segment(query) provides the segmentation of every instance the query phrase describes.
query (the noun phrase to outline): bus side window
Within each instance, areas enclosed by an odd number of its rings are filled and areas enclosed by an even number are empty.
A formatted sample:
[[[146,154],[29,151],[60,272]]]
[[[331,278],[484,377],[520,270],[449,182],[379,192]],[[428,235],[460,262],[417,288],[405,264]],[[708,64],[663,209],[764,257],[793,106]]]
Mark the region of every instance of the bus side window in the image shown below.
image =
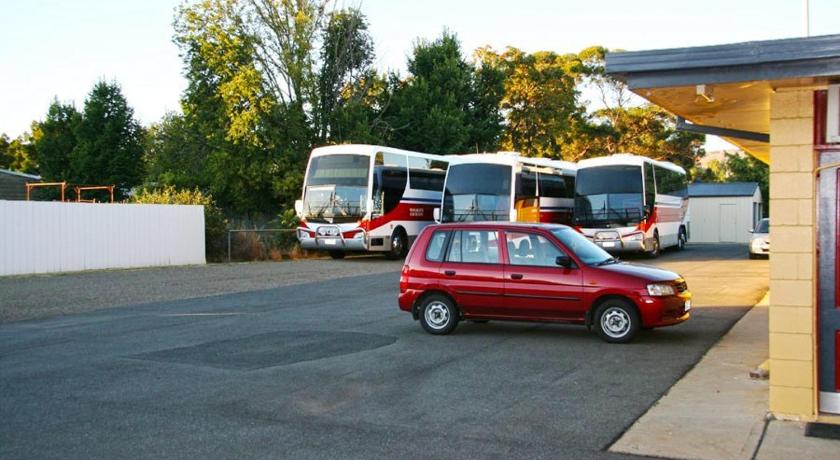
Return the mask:
[[[687,186],[685,176],[676,171],[660,167],[656,167],[656,171],[657,189],[659,194],[675,196],[685,196],[687,193]]]
[[[645,195],[645,203],[648,213],[652,213],[655,203],[655,197],[656,193],[654,172],[653,167],[650,163],[644,162],[644,173]]]
[[[574,176],[566,176],[559,173],[555,174],[539,173],[538,177],[539,187],[539,194],[541,197],[556,198],[572,198],[574,190]]]
[[[395,209],[401,200],[406,189],[408,174],[405,155],[378,152],[376,156],[375,163],[375,176],[374,185],[373,197],[376,209],[381,209],[383,213],[388,213]]]
[[[409,187],[412,189],[442,192],[444,187],[444,182],[446,171],[448,164],[442,161],[435,161],[417,157],[408,157],[409,171]]]

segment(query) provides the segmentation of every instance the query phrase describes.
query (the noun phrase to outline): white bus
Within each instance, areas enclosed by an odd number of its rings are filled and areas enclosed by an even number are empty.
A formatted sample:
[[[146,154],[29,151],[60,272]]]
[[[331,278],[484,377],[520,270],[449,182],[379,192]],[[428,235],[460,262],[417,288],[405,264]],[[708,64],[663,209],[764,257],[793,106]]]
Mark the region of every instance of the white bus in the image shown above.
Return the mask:
[[[300,223],[296,234],[302,248],[326,250],[334,258],[343,258],[347,251],[367,251],[384,252],[388,257],[397,258],[404,256],[411,244],[423,227],[434,222],[433,210],[440,203],[448,161],[447,157],[371,145],[335,145],[312,150],[305,175],[302,199],[296,201],[295,207]]]
[[[514,152],[501,152],[493,154],[470,154],[453,157],[447,174],[439,218],[441,222],[496,221],[544,222],[571,224],[574,205],[574,189],[576,166],[570,162],[540,158],[528,158]]]
[[[688,214],[688,198],[686,173],[683,168],[672,163],[653,160],[649,158],[630,154],[616,154],[608,156],[579,161],[575,193],[574,224],[581,232],[607,251],[614,252],[643,252],[652,257],[657,257],[661,249],[673,246],[682,249],[688,240],[690,233],[690,218]]]

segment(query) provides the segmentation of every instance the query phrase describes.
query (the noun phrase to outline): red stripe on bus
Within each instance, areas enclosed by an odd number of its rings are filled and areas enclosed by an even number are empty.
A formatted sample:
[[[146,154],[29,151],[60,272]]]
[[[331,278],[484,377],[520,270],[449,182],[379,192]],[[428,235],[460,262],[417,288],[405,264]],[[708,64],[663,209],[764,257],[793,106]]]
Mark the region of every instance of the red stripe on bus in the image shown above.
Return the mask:
[[[834,352],[835,360],[835,388],[837,392],[840,392],[840,330],[835,331],[835,348]]]

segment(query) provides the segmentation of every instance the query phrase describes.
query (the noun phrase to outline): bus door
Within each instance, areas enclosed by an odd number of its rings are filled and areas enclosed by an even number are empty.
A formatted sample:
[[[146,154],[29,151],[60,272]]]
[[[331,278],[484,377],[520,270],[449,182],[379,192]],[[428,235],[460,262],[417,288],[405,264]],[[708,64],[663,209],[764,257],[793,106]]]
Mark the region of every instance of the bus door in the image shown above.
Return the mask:
[[[819,300],[818,311],[819,338],[818,345],[819,409],[823,413],[840,414],[840,290],[838,290],[838,279],[840,275],[840,265],[837,258],[840,247],[840,240],[838,236],[838,226],[840,219],[840,168],[834,167],[822,171],[819,178],[818,217],[818,266],[819,270],[818,287]],[[840,163],[840,151],[823,152],[820,161],[821,165]]]
[[[537,174],[536,170],[528,166],[522,166],[520,170],[516,173],[516,177],[514,191],[514,208],[516,212],[516,221],[521,222],[540,222],[540,210],[539,199],[537,191]]]

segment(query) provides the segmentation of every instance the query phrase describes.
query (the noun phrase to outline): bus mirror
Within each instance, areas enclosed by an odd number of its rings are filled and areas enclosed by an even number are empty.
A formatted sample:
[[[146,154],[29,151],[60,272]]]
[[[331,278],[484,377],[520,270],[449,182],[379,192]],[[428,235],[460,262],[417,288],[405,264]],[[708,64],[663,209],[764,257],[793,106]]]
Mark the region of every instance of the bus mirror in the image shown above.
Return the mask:
[[[294,204],[294,206],[295,212],[298,217],[303,217],[303,201],[301,200],[296,200]]]
[[[435,207],[433,210],[433,217],[434,221],[439,223],[440,221],[440,209],[439,207]]]

